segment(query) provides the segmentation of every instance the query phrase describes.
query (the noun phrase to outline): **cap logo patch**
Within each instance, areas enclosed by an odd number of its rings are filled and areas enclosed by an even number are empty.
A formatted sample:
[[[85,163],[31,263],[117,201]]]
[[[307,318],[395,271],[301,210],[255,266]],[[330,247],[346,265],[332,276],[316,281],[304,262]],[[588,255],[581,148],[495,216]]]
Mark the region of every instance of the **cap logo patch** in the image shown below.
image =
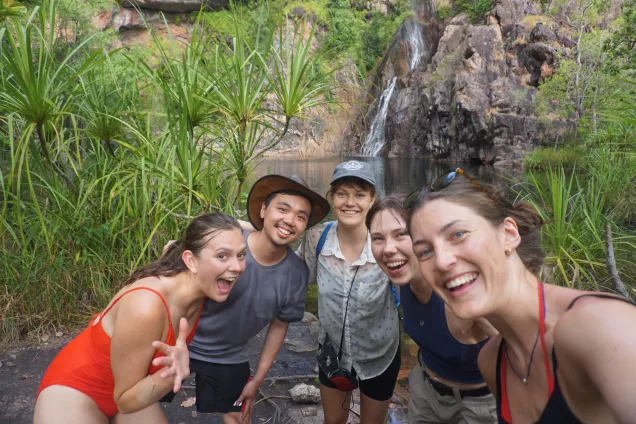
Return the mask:
[[[345,169],[351,171],[355,171],[363,168],[363,164],[357,161],[350,161],[343,165],[344,170]]]

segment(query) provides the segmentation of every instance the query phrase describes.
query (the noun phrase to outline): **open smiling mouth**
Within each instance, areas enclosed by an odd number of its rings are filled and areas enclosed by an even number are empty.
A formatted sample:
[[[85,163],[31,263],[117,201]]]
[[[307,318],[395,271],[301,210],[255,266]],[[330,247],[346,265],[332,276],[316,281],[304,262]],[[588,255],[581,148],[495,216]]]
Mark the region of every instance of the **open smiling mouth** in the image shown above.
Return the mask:
[[[284,236],[289,236],[293,234],[294,233],[290,230],[282,227],[277,227],[278,231]]]
[[[223,277],[218,279],[217,280],[217,285],[220,291],[224,293],[230,291],[233,285],[236,281],[238,277]]]
[[[465,274],[446,283],[446,287],[449,291],[454,292],[459,290],[462,288],[471,284],[476,280],[480,273],[468,273],[470,274]]]
[[[403,260],[399,261],[385,262],[388,269],[391,274],[396,274],[400,272],[404,269],[407,262],[406,260]]]

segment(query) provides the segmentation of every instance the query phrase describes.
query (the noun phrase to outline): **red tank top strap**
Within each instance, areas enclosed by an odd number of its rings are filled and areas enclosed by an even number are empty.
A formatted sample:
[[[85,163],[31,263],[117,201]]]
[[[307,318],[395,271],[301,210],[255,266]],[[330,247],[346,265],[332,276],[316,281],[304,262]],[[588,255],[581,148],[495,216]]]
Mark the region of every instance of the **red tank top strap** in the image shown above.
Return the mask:
[[[509,401],[507,395],[507,389],[506,385],[507,377],[507,369],[505,360],[501,360],[500,365],[501,389],[501,400],[500,404],[501,412],[501,417],[504,419],[505,423],[511,424],[512,422],[511,414],[509,405]],[[505,342],[503,339],[500,346],[500,351],[503,347]]]
[[[101,320],[120,299],[126,295],[132,292],[139,290],[147,290],[152,292],[159,296],[166,309],[168,317],[169,327],[169,331],[168,338],[170,338],[170,334],[173,333],[172,327],[172,323],[169,309],[167,303],[162,295],[158,291],[148,287],[136,287],[126,291],[114,300],[99,316],[100,324]]]
[[[549,400],[555,388],[554,378],[549,366],[548,353],[545,338],[545,318],[546,314],[544,288],[543,283],[539,282],[538,287],[540,336],[549,389],[548,398]],[[506,382],[507,378],[507,363],[505,359],[505,340],[502,340],[500,347],[500,357],[501,359],[499,364],[501,396],[500,409],[501,407],[501,416],[505,422],[511,424],[512,420],[509,402],[507,395],[507,387]]]

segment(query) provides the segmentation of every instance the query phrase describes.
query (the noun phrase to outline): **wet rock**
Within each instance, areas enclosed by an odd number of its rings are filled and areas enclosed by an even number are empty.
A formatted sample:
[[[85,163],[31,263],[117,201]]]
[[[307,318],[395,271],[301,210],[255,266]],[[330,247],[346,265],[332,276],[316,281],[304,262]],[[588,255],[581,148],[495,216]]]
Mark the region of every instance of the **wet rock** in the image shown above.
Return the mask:
[[[318,348],[317,344],[313,344],[307,343],[303,341],[298,341],[290,340],[286,339],[284,343],[291,352],[299,353],[306,352],[310,352],[315,350]]]
[[[305,417],[314,417],[318,415],[318,412],[316,407],[306,407],[302,409],[302,415]]]
[[[530,34],[530,38],[533,43],[539,42],[543,42],[548,44],[553,43],[556,39],[556,34],[548,26],[540,22],[535,25]]]
[[[315,321],[310,323],[309,331],[311,339],[313,343],[317,344],[319,340],[320,328],[320,323],[317,321]]]
[[[318,321],[318,318],[313,314],[309,312],[304,312],[304,315],[302,321],[304,323],[316,321]]]
[[[295,424],[323,424],[324,420],[324,414],[322,408],[312,407],[314,406],[310,406],[292,405],[287,411],[287,416],[290,423]],[[316,415],[311,415],[314,411]]]
[[[302,383],[298,384],[289,390],[290,395],[295,403],[309,403],[316,404],[320,403],[320,390],[312,385]]]

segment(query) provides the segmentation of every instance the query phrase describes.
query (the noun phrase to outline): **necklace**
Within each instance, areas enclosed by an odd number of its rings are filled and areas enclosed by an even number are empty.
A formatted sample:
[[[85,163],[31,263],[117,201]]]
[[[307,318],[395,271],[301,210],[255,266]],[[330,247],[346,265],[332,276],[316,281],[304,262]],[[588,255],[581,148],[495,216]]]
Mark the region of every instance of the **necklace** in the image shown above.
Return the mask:
[[[538,332],[531,352],[526,374],[526,377],[522,377],[516,370],[510,360],[506,350],[504,353],[507,361],[515,375],[523,382],[521,383],[527,384],[530,374],[533,357],[539,338],[544,327],[545,317],[546,313],[544,292],[543,283],[538,283],[541,285],[540,300],[539,305],[540,327]],[[543,311],[543,314],[540,312]]]

